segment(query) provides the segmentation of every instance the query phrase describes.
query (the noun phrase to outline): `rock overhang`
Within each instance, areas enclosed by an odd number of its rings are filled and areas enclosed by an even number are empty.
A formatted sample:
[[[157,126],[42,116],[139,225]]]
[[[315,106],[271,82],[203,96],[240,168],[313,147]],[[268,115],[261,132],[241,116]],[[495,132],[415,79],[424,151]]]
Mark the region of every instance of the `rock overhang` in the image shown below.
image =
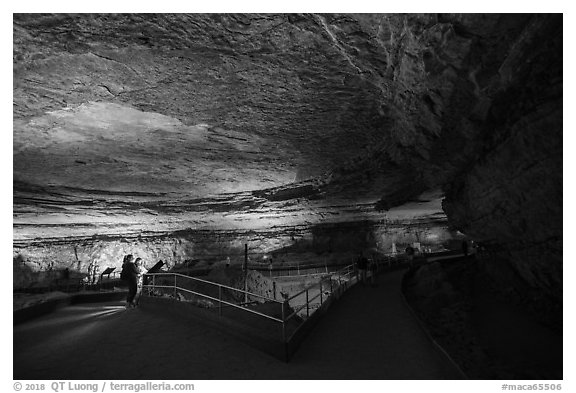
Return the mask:
[[[287,14],[69,15],[14,15],[14,171],[17,221],[30,209],[29,198],[19,191],[39,187],[85,205],[82,215],[96,205],[120,214],[122,199],[158,218],[158,212],[170,204],[171,212],[203,209],[206,204],[186,201],[206,198],[230,202],[229,209],[245,215],[248,205],[262,205],[261,198],[281,209],[290,203],[314,208],[360,205],[382,212],[413,199],[425,191],[443,187],[454,194],[454,179],[462,179],[495,142],[501,108],[492,104],[522,79],[522,61],[540,62],[546,52],[533,44],[543,37],[557,37],[558,17],[527,14],[515,15]],[[42,205],[44,213],[58,204],[54,202]],[[203,219],[184,221],[197,226]]]

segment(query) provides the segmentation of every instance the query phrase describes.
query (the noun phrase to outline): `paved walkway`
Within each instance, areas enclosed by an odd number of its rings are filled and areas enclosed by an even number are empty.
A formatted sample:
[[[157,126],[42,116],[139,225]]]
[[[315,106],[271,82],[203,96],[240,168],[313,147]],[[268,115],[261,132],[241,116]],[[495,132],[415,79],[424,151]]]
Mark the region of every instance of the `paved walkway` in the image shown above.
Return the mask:
[[[400,283],[403,272],[398,271],[380,276],[376,288],[358,286],[352,289],[333,305],[328,313],[318,324],[289,363],[285,363],[229,336],[198,324],[185,323],[171,315],[137,309],[125,311],[120,302],[87,304],[71,306],[35,320],[14,327],[14,379],[174,379],[193,380],[216,379],[457,379],[460,375],[433,346],[404,304],[400,291]]]

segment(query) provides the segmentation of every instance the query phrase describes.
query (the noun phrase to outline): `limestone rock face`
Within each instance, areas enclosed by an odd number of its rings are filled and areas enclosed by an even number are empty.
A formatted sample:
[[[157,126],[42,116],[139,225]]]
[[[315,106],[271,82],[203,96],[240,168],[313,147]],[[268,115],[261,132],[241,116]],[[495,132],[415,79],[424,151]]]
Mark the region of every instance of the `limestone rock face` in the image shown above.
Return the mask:
[[[158,239],[177,239],[179,231],[232,231],[259,250],[282,249],[296,244],[285,228],[300,228],[327,240],[334,233],[322,227],[363,221],[369,242],[349,241],[350,247],[390,248],[393,236],[381,236],[394,223],[417,222],[424,234],[439,228],[437,245],[456,229],[477,240],[499,246],[509,264],[532,285],[560,297],[562,250],[562,15],[467,14],[288,14],[120,14],[49,15],[25,14],[13,16],[14,186],[15,272],[22,263],[39,264],[53,252],[24,252],[40,245],[54,251],[66,243],[69,257],[81,242],[92,241],[108,248],[109,239],[141,237],[143,250],[150,246],[150,258],[166,254]],[[114,262],[125,249],[116,246],[97,255]],[[170,245],[174,262],[195,254]],[[419,240],[397,235],[406,243]],[[94,251],[86,251],[84,263]]]
[[[365,175],[380,162],[390,160],[415,169],[417,179],[441,185],[482,147],[475,142],[482,137],[494,100],[513,84],[517,69],[532,41],[561,40],[561,17],[532,15],[190,15],[16,15],[14,19],[14,58],[15,174],[19,180],[39,183],[41,175],[51,175],[46,183],[115,191],[180,192],[197,195],[279,186],[341,168]],[[544,53],[531,53],[531,58],[553,61]],[[549,52],[559,51],[551,45]]]
[[[466,233],[480,241],[500,244],[493,251],[513,266],[514,270],[532,286],[545,289],[547,295],[559,299],[562,295],[562,73],[561,40],[561,23],[551,24],[536,20],[533,25],[539,27],[525,32],[500,69],[501,81],[506,88],[495,94],[493,107],[488,113],[484,133],[484,153],[476,159],[472,168],[462,174],[448,187],[444,207],[452,223]]]
[[[185,266],[204,268],[222,267],[229,261],[232,266],[240,267],[244,261],[245,244],[249,245],[248,256],[250,265],[268,269],[270,262],[275,267],[300,264],[351,264],[357,257],[357,251],[363,250],[377,255],[391,251],[393,242],[398,245],[419,243],[424,247],[438,248],[453,237],[453,233],[449,230],[445,219],[423,219],[419,221],[403,220],[342,222],[253,229],[249,230],[233,229],[188,230],[131,234],[127,233],[86,237],[66,237],[18,241],[14,243],[14,285],[19,288],[28,286],[31,282],[42,283],[67,268],[74,272],[87,273],[90,262],[98,262],[101,271],[112,266],[120,272],[124,255],[131,254],[142,258],[146,267],[150,268],[161,259],[168,269]]]

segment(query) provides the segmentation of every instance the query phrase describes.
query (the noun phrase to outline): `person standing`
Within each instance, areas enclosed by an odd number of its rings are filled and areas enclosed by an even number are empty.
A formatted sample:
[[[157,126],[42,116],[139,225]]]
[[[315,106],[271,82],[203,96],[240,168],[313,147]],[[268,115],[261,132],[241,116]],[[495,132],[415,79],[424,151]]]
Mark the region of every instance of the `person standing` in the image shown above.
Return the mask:
[[[143,281],[144,275],[147,271],[147,269],[143,266],[141,258],[137,258],[135,262],[136,267],[138,272],[137,275],[137,286],[136,293],[132,302],[134,307],[138,306],[140,298],[142,293],[143,285]]]
[[[462,243],[462,251],[465,257],[468,256],[468,242],[465,240],[463,240]]]
[[[370,279],[370,283],[372,287],[376,287],[376,283],[377,265],[376,259],[374,256],[370,259],[369,268],[371,274]]]
[[[363,284],[361,285],[366,285],[367,280],[367,276],[368,260],[364,256],[362,252],[360,252],[357,262],[357,266],[359,273],[359,281]]]
[[[96,261],[94,264],[93,271],[93,275],[92,284],[94,284],[98,283],[99,279],[99,275],[100,269],[99,265]]]
[[[120,278],[123,281],[127,282],[127,275],[126,266],[128,262],[129,258],[133,257],[131,255],[131,254],[129,255],[125,255],[123,258],[121,269]]]
[[[94,263],[95,262],[91,261],[88,267],[88,285],[90,285],[93,283],[94,271]]]
[[[408,263],[410,268],[412,268],[414,266],[414,262],[415,250],[412,246],[408,245],[410,246],[406,247],[405,252],[408,258]]]
[[[133,255],[131,254],[126,257],[126,261],[123,265],[123,267],[121,275],[121,279],[127,282],[128,286],[128,294],[126,300],[126,309],[128,309],[135,306],[133,302],[136,295],[137,290],[138,276],[138,270],[133,260]]]
[[[65,269],[62,273],[62,279],[65,286],[66,293],[67,292],[69,291],[70,277],[70,273],[69,268],[65,268]]]

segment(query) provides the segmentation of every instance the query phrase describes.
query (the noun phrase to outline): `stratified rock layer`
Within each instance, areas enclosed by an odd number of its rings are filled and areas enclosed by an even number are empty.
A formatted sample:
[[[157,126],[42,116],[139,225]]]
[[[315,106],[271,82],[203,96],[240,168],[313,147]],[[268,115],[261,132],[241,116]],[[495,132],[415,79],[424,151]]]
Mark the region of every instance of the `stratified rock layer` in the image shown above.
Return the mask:
[[[182,265],[206,268],[221,266],[228,262],[235,266],[243,265],[245,256],[245,245],[248,245],[248,256],[250,265],[259,264],[266,269],[271,262],[275,266],[322,263],[328,265],[353,263],[360,249],[378,255],[391,252],[393,243],[397,244],[399,250],[405,245],[417,242],[423,247],[439,248],[454,235],[448,230],[445,219],[436,220],[429,219],[417,221],[365,221],[329,224],[277,226],[266,229],[246,230],[186,230],[162,233],[121,234],[110,236],[74,237],[14,242],[14,286],[21,288],[30,284],[45,285],[60,272],[67,268],[72,271],[86,273],[91,262],[98,263],[102,272],[105,268],[113,267],[120,271],[124,255],[130,254],[142,258],[148,269],[161,259],[168,269]]]
[[[508,14],[411,15],[389,14],[307,14],[271,15],[192,14],[54,15],[14,14],[14,204],[15,270],[26,260],[36,269],[48,259],[58,259],[57,242],[69,242],[66,253],[89,238],[143,236],[154,250],[158,236],[173,236],[183,230],[236,231],[240,234],[266,229],[273,233],[257,249],[285,248],[283,228],[296,227],[312,231],[319,225],[364,222],[373,237],[387,227],[379,222],[417,220],[430,229],[445,218],[437,202],[445,195],[444,207],[450,226],[483,243],[493,254],[491,271],[511,269],[532,289],[558,304],[562,295],[562,15]],[[115,261],[123,251],[99,253]],[[46,251],[23,252],[44,243]],[[361,246],[379,247],[376,239]],[[392,235],[383,242],[390,248]],[[351,249],[361,245],[351,241]]]

